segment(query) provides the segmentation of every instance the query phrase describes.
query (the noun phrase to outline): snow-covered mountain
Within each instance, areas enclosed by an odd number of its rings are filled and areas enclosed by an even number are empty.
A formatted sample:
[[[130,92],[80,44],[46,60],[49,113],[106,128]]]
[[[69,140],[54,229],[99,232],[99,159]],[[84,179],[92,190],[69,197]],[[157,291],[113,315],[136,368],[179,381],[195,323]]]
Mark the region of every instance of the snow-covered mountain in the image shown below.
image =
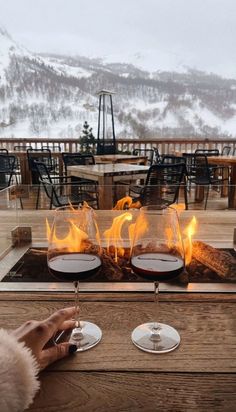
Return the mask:
[[[53,55],[35,55],[16,43],[6,31],[0,28],[0,125],[9,127],[0,127],[0,136],[27,137],[31,136],[50,137],[79,137],[85,119],[93,128],[96,135],[98,111],[98,99],[96,92],[101,89],[112,90],[116,92],[113,99],[116,135],[122,137],[138,137],[143,138],[163,136],[221,136],[236,137],[236,80],[222,78],[214,74],[208,74],[195,70],[190,70],[183,72],[148,72],[140,69],[131,64],[105,62],[98,59]]]

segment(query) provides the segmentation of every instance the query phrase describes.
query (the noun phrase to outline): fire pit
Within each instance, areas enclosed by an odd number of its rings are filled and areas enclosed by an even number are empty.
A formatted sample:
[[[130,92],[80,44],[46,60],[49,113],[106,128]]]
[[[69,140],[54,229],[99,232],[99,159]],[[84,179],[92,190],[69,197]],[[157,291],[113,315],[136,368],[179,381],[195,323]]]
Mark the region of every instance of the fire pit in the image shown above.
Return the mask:
[[[47,266],[47,248],[29,248],[26,252],[10,270],[7,275],[3,278],[2,282],[55,282],[55,278],[50,273]],[[216,249],[212,248],[211,250],[212,254],[214,250],[229,259],[232,264],[232,273],[229,273],[227,278],[221,275],[209,265],[203,263],[194,257],[192,258],[191,262],[186,268],[185,273],[179,276],[176,280],[171,282],[182,284],[193,283],[209,283],[207,282],[219,283],[236,282],[236,277],[234,267],[236,267],[236,252],[232,249]],[[131,270],[129,263],[129,249],[126,250],[124,256],[118,259],[118,262],[114,262],[112,255],[108,255],[104,248],[102,256],[102,267],[100,271],[88,280],[85,282],[142,282],[143,280]],[[201,247],[209,247],[201,241]],[[197,246],[199,250],[199,242],[196,242]],[[209,262],[211,263],[211,257]]]
[[[102,234],[102,266],[100,271],[95,275],[82,283],[87,290],[124,290],[140,290],[139,285],[148,285],[143,288],[148,291],[152,290],[152,282],[146,282],[131,270],[129,259],[130,255],[130,246],[128,230],[135,220],[130,218],[130,212],[108,212],[102,220],[98,212],[99,229]],[[161,290],[192,291],[206,291],[214,289],[218,291],[236,291],[236,252],[232,249],[216,249],[202,242],[191,242],[191,236],[194,231],[192,223],[184,228],[185,235],[184,239],[187,264],[185,272],[173,281],[162,284]],[[8,268],[5,272],[5,276],[0,284],[0,290],[48,290],[53,288],[62,290],[63,285],[71,286],[69,283],[57,280],[49,273],[47,266],[47,244],[42,244],[31,243],[27,233],[27,243],[22,245],[16,243],[13,248],[3,259],[3,267]],[[117,220],[121,226],[117,230]]]

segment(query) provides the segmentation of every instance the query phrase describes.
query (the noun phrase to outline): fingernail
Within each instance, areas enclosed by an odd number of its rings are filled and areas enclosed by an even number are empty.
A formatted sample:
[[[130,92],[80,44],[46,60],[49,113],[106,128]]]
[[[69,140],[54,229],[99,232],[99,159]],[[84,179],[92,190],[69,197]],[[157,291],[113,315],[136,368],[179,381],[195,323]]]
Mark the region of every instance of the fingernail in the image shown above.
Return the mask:
[[[69,354],[72,354],[76,352],[77,350],[77,345],[73,344],[72,343],[69,347]]]

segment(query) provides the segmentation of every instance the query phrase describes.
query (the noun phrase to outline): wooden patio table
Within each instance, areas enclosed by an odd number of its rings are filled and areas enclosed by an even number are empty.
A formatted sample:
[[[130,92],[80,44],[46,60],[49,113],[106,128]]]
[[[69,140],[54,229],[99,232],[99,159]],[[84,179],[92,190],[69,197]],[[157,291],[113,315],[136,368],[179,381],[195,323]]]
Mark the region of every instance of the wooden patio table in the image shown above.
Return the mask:
[[[102,164],[83,166],[85,165],[68,166],[67,170],[68,176],[73,176],[81,178],[88,179],[98,182],[99,186],[99,209],[110,210],[113,206],[113,194],[114,184],[120,181],[133,181],[139,179],[145,179],[147,173],[149,169],[149,166],[117,163],[113,164]],[[124,193],[122,195],[121,192],[119,197],[122,197]]]
[[[236,403],[236,292],[212,293],[208,291],[197,293],[180,287],[179,291],[171,291],[171,287],[166,289],[161,285],[160,304],[156,315],[151,289],[147,292],[124,291],[118,292],[81,292],[81,318],[96,322],[101,327],[103,334],[102,340],[94,349],[73,355],[50,366],[40,374],[41,388],[29,410],[51,412],[63,411],[76,412],[161,411],[195,411],[234,412]],[[73,304],[73,293],[65,292],[35,292],[0,292],[0,327],[14,328],[30,318],[41,319],[48,317],[55,310]],[[133,345],[130,338],[132,330],[139,324],[154,319],[155,315],[159,321],[168,323],[177,329],[181,336],[181,344],[175,351],[160,355],[156,355],[143,352]],[[232,246],[233,228],[236,224],[235,212],[229,211],[220,212],[206,211],[196,211],[196,215],[199,223],[199,235],[206,240],[208,236],[224,246],[228,240],[228,245]],[[20,211],[23,224],[45,220],[45,215],[54,213],[49,211]],[[183,219],[189,220],[194,212],[187,211],[182,214]],[[2,217],[7,222],[8,211],[4,211]],[[42,231],[42,225],[38,225],[38,232]]]
[[[124,163],[142,165],[147,165],[147,157],[143,156],[125,155],[120,154],[118,155],[95,155],[95,162],[99,164],[108,163]],[[31,176],[28,164],[27,151],[13,151],[8,153],[15,156],[19,159],[21,176],[21,184],[31,184]],[[56,151],[51,151],[52,157],[58,159],[59,175],[63,175],[63,165],[62,152]],[[34,155],[37,156],[43,155],[43,152],[38,151]],[[32,151],[31,155],[34,153]]]

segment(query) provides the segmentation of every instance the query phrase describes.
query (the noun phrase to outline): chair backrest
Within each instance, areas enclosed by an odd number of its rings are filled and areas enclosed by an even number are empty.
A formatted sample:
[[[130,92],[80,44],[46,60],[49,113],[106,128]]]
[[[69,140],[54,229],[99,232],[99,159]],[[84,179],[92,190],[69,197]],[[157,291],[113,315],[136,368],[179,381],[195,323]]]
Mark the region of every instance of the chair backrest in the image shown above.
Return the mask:
[[[11,155],[0,153],[0,172],[8,174],[13,172],[15,168],[16,161],[16,157],[13,155]]]
[[[190,155],[186,158],[186,167],[188,179],[200,185],[203,184],[210,184],[211,180],[211,174],[210,169],[208,164],[207,155],[199,153],[195,153]]]
[[[89,154],[72,153],[68,153],[64,152],[66,153],[62,153],[62,157],[65,168],[66,174],[67,172],[67,168],[68,166],[79,165],[93,165],[95,164],[95,160],[94,156]]]
[[[52,158],[50,149],[45,148],[43,149],[34,149],[30,148],[32,149],[27,149],[27,155],[29,168],[32,172],[36,172],[37,170],[35,166],[35,162],[41,162],[45,163],[48,169],[50,170],[53,166],[52,162]]]
[[[0,154],[3,153],[4,154],[8,154],[8,152],[9,154],[8,149],[4,148],[0,148]]]
[[[186,163],[186,158],[182,156],[169,155],[165,155],[162,157],[161,164],[171,164]]]
[[[195,154],[203,154],[207,156],[219,156],[219,154],[220,154],[218,149],[197,149],[196,151],[195,149]]]
[[[174,203],[177,201],[179,193],[179,189],[184,177],[185,171],[185,163],[179,163],[177,164],[162,164],[152,165],[149,169],[144,187],[141,194],[141,201],[142,205],[146,205],[153,204],[162,206],[166,206]]]
[[[224,146],[222,150],[221,155],[225,155],[226,156],[230,155],[231,150],[231,146]]]
[[[10,186],[13,175],[17,176],[16,175],[15,173],[16,157],[12,155],[4,154],[0,153],[0,176],[1,174],[0,183],[0,188],[2,189],[6,187]]]
[[[39,179],[39,183],[41,183],[44,189],[46,194],[50,200],[51,204],[52,205],[57,206],[55,207],[60,206],[58,199],[57,193],[54,186],[48,169],[45,163],[41,162],[35,161],[34,166],[38,175]]]
[[[146,156],[148,160],[148,164],[152,165],[153,163],[155,153],[154,149],[144,149],[138,148],[133,150],[133,155],[138,156]]]

